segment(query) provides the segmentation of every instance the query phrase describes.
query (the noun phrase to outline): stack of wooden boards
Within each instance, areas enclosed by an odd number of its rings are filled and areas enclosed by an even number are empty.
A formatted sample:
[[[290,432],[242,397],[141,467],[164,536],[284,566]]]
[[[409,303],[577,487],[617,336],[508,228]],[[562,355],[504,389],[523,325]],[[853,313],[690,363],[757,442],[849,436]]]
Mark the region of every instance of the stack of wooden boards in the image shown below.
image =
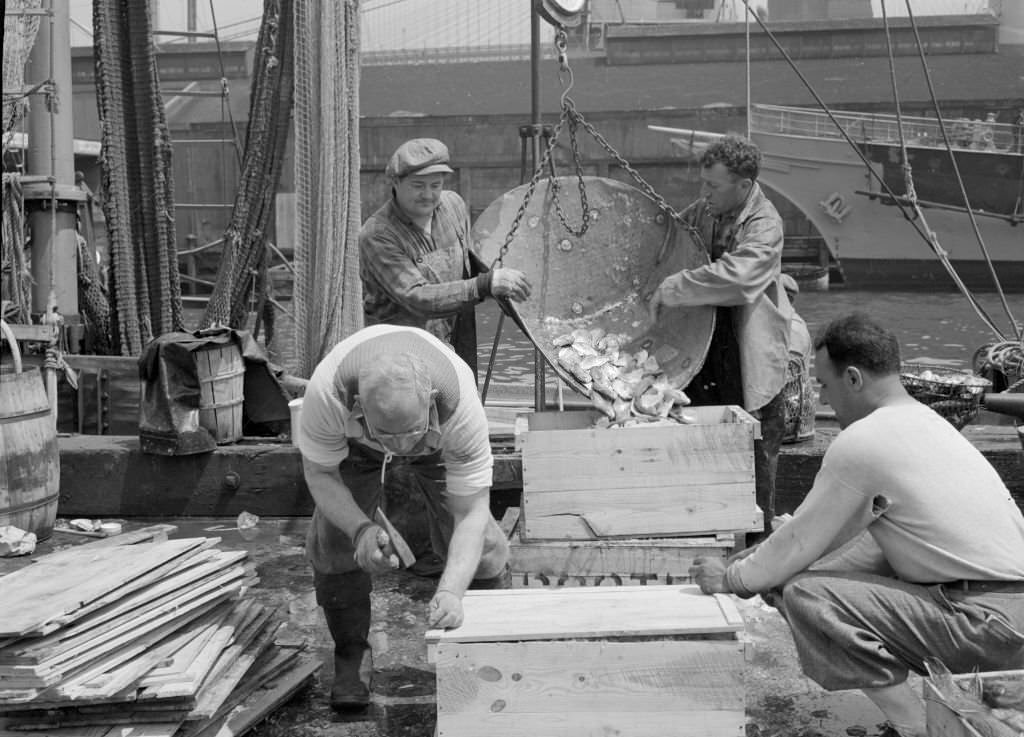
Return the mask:
[[[591,411],[544,412],[521,415],[516,419],[515,440],[522,459],[522,505],[517,526],[511,529],[511,563],[516,585],[628,585],[689,583],[688,569],[694,556],[727,556],[745,533],[763,529],[763,516],[755,501],[754,442],[760,435],[760,424],[739,406],[705,406],[687,408],[694,420],[691,424],[645,425],[615,429],[593,426],[598,413]]]
[[[139,535],[127,534],[51,553],[0,579],[0,715],[0,732],[27,734],[27,730],[65,737],[133,737],[225,737],[242,734],[309,681],[320,665],[319,658],[300,647],[285,647],[274,642],[282,621],[247,592],[258,580],[245,552],[218,550],[216,537],[137,542]]]

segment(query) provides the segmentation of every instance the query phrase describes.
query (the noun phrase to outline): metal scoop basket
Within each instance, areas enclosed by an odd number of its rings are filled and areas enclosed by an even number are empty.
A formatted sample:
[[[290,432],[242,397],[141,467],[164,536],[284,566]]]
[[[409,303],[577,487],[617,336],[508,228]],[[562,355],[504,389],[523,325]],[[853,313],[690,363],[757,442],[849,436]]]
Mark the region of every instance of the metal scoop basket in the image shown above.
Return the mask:
[[[991,386],[991,382],[972,373],[947,367],[920,363],[905,363],[902,368],[900,376],[902,384],[911,396],[930,407],[946,419],[959,431],[977,417],[983,397]]]
[[[520,269],[532,283],[532,295],[522,303],[503,302],[501,306],[544,357],[553,370],[570,388],[592,399],[592,389],[580,374],[559,364],[557,339],[574,331],[595,330],[623,338],[621,351],[646,351],[675,386],[685,386],[701,368],[711,341],[715,316],[713,306],[664,308],[656,325],[648,317],[647,298],[667,275],[708,263],[708,257],[654,200],[629,184],[601,177],[584,177],[588,210],[584,214],[580,199],[566,195],[577,190],[577,177],[539,180],[502,259],[503,266]],[[475,253],[485,265],[491,265],[499,256],[530,185],[523,185],[498,198],[475,221],[472,234]],[[572,234],[562,221],[579,224],[584,216],[590,220],[582,238]]]

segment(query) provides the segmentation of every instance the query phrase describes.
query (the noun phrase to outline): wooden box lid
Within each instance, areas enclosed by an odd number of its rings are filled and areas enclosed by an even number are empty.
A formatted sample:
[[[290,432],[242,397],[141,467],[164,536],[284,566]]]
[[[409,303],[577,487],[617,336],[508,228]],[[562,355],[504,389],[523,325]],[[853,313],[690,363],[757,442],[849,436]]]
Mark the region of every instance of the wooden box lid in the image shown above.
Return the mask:
[[[558,639],[575,639],[714,634],[735,632],[743,629],[744,622],[734,602],[726,595],[703,595],[696,585],[673,586],[543,589],[519,589],[468,591],[463,600],[465,618],[462,626],[452,630],[427,630],[426,639],[429,645],[460,642],[499,642]]]

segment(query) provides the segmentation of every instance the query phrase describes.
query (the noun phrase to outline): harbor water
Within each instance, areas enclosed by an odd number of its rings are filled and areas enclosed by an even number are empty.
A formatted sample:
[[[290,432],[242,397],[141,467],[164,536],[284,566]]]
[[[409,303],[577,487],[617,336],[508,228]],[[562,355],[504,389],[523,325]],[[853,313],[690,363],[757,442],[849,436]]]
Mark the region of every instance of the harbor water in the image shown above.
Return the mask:
[[[981,346],[1001,340],[978,315],[967,299],[960,292],[878,291],[834,289],[826,291],[803,291],[796,298],[794,306],[807,323],[812,336],[831,320],[854,311],[865,312],[893,330],[899,339],[903,361],[931,364],[969,370],[975,353]],[[532,345],[510,319],[504,319],[491,380],[499,387],[520,386],[532,389],[534,372],[534,351]],[[480,379],[486,372],[500,313],[495,303],[489,301],[477,308]],[[1013,330],[998,293],[975,293],[976,300],[1008,339]],[[1024,321],[1024,293],[1006,294],[1007,305],[1018,324]]]

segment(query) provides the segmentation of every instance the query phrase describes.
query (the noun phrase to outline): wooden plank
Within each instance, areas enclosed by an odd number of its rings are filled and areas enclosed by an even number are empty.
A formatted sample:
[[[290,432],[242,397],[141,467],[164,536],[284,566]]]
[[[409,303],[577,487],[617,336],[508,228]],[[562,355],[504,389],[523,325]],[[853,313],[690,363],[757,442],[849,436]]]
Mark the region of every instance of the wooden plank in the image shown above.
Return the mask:
[[[54,697],[75,699],[89,696],[76,690],[78,686],[109,671],[115,667],[140,655],[161,640],[189,622],[200,617],[228,597],[233,596],[236,590],[227,589],[209,594],[187,603],[180,608],[171,608],[119,637],[109,640],[95,650],[88,650],[73,660],[65,661],[60,667],[65,676],[64,680],[41,696],[45,698],[52,692]],[[156,663],[152,663],[149,668],[155,667]]]
[[[595,641],[544,641],[484,643],[440,643],[437,648],[437,709],[440,726],[451,715],[469,716],[499,713],[511,720],[520,715],[551,713],[600,713],[605,711],[680,712],[727,711],[742,723],[745,709],[742,642],[728,641],[654,639],[639,642]]]
[[[265,517],[311,515],[314,503],[304,483],[298,449],[284,442],[251,442],[217,447],[198,466],[181,458],[141,454],[137,435],[103,436],[79,435],[58,438],[61,458],[61,515],[70,516],[101,517],[160,516],[235,516],[244,510]],[[824,453],[837,431],[819,427],[814,440],[782,446],[779,458],[776,511],[793,512],[810,489]],[[1018,506],[1024,510],[1024,463],[1020,463],[1022,445],[1011,426],[968,425],[962,432],[997,470]],[[520,454],[513,449],[513,437],[492,435],[491,442],[495,459],[493,495],[506,494],[509,503],[518,504],[522,487]],[[224,477],[234,472],[242,482],[229,496],[224,493]]]
[[[569,576],[573,577],[618,576],[627,579],[634,576],[677,583],[688,583],[688,570],[695,556],[727,557],[733,546],[732,540],[721,540],[715,537],[642,539],[588,541],[526,542],[514,535],[510,545],[510,565],[513,573],[540,574],[550,577]]]
[[[723,711],[680,711],[664,712],[606,711],[595,714],[566,713],[518,714],[513,717],[496,713],[451,716],[444,719],[443,724],[438,726],[438,737],[531,737],[539,735],[557,735],[561,737],[593,737],[597,735],[627,735],[635,737],[741,737],[744,733],[745,716]]]
[[[209,601],[240,588],[240,580],[245,574],[241,568],[225,571],[195,587],[171,592],[130,612],[122,612],[119,617],[103,626],[90,628],[82,632],[76,632],[65,640],[58,640],[52,648],[41,649],[38,653],[42,656],[36,669],[66,669],[70,663],[77,662],[82,658],[108,651],[110,641],[120,641],[134,633],[143,633],[151,627],[150,623],[178,612],[190,611],[196,601]]]
[[[751,427],[737,422],[719,425],[680,425],[676,427],[630,428],[619,430],[598,429],[570,431],[530,432],[522,446],[523,492],[578,489],[599,490],[613,488],[725,483],[749,481],[753,485],[754,459],[754,439]]]
[[[104,538],[80,547],[96,548],[138,544],[142,542],[159,542],[166,541],[169,535],[178,529],[176,525],[170,524],[155,524],[131,531],[127,531],[120,534]]]
[[[497,592],[468,591],[463,601],[465,620],[462,626],[453,630],[429,630],[426,634],[427,642],[481,642],[576,638],[602,638],[636,636],[657,636],[735,632],[742,628],[741,619],[731,611],[726,615],[723,608],[736,609],[731,601],[703,595],[696,585],[678,586],[550,589],[514,589]]]
[[[216,678],[199,692],[196,705],[190,713],[189,719],[208,719],[213,717],[227,699],[232,691],[242,680],[245,674],[261,654],[271,645],[278,630],[284,623],[270,621],[271,613],[267,611],[256,634],[244,647],[233,661],[217,673]]]
[[[62,557],[55,562],[45,555],[32,565],[0,578],[0,600],[9,603],[0,627],[0,637],[21,636],[35,632],[48,621],[81,608],[111,590],[143,575],[154,567],[178,557],[204,542],[203,537],[132,546],[121,546],[92,550],[76,558],[73,569],[65,565],[66,559]]]
[[[0,720],[0,737],[26,737],[30,734],[34,737],[107,737],[112,728],[108,726],[100,726],[69,728],[60,728],[37,730],[30,733],[8,729],[6,725],[10,723],[9,720]],[[120,733],[113,737],[121,737]]]
[[[245,569],[234,564],[246,557],[245,551],[213,552],[213,560],[179,572],[163,581],[140,591],[75,622],[57,632],[38,638],[21,640],[3,651],[2,664],[22,661],[40,663],[54,659],[84,642],[88,644],[96,642],[98,638],[117,630],[132,627],[139,618],[169,603],[183,601],[214,589],[246,575]],[[0,675],[7,673],[6,666],[0,664]],[[97,629],[107,622],[108,628]]]
[[[88,693],[81,690],[92,679],[97,678],[120,665],[143,655],[153,646],[188,622],[201,616],[212,609],[231,592],[212,594],[190,603],[180,610],[174,610],[148,623],[137,631],[106,644],[99,660],[93,653],[88,653],[78,661],[68,663],[65,667],[74,668],[65,680],[42,695],[43,699],[53,696],[72,700],[96,696],[99,692]],[[146,666],[137,675],[140,679],[144,673],[159,664],[155,662],[146,661]],[[120,689],[103,690],[108,696]]]
[[[310,682],[321,665],[320,659],[315,656],[303,656],[296,664],[289,668],[265,687],[255,691],[221,720],[199,733],[194,737],[237,737],[243,734],[273,711],[289,700],[298,691]]]
[[[753,482],[702,487],[632,487],[586,491],[559,491],[536,494],[523,490],[523,540],[590,540],[607,537],[664,537],[706,534],[712,532],[748,531],[763,526],[763,516],[757,511]]]
[[[265,650],[246,674],[242,681],[232,692],[215,715],[209,720],[186,722],[177,737],[194,737],[216,731],[230,713],[244,702],[248,702],[255,692],[272,687],[274,681],[287,675],[292,668],[301,665],[300,661],[312,660],[318,663],[322,662],[317,656],[304,653],[303,648],[287,646],[279,646]]]
[[[193,566],[198,565],[208,559],[210,549],[219,542],[219,538],[207,538],[205,542],[176,558],[167,561],[128,582],[105,593],[87,605],[67,614],[51,619],[43,625],[33,634],[39,636],[46,635],[94,614],[115,602],[119,602],[136,592],[142,591],[171,575]],[[68,556],[67,565],[74,565],[74,556]],[[64,550],[50,555],[61,555],[70,551]],[[4,654],[0,651],[0,663]]]
[[[499,523],[499,527],[507,539],[512,539],[520,518],[520,506],[506,508]]]

